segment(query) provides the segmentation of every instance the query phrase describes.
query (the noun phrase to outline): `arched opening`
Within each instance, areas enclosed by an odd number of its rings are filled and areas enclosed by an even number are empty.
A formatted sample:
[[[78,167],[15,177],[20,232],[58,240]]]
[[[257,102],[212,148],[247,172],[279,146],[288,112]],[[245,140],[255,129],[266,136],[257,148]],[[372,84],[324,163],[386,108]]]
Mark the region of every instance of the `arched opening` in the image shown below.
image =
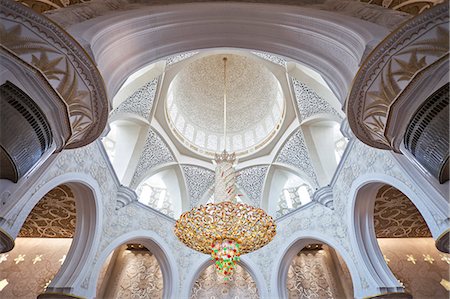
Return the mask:
[[[303,243],[307,245],[298,246],[294,245],[294,250],[289,250],[291,257],[290,261],[285,269],[285,273],[282,273],[284,279],[280,280],[286,283],[282,287],[285,291],[286,298],[353,298],[353,289],[351,275],[342,257],[330,246],[319,241],[309,242]]]
[[[175,287],[178,282],[178,276],[174,261],[168,250],[168,245],[154,232],[141,230],[127,233],[113,240],[102,252],[93,268],[91,276],[93,282],[90,286],[89,293],[91,297],[100,298],[174,298]]]
[[[450,289],[448,268],[450,263],[450,255],[438,251],[427,224],[419,211],[410,199],[398,189],[388,184],[380,185],[375,195],[373,211],[374,230],[377,242],[385,262],[398,281],[413,298],[448,298]]]
[[[233,298],[242,298],[257,299],[261,296],[258,290],[257,283],[249,271],[245,267],[237,264],[236,271],[233,275],[232,279],[226,282],[218,275],[214,265],[208,262],[198,276],[192,286],[189,298],[193,299],[202,298],[214,298],[218,299]]]
[[[148,124],[143,120],[137,117],[122,117],[110,123],[110,130],[107,135],[102,139],[105,149],[117,175],[117,176],[122,183],[128,184],[132,178],[132,169],[137,165],[139,158],[139,151],[144,145],[148,128]]]
[[[436,223],[419,198],[404,185],[393,178],[384,178],[380,181],[370,182],[358,187],[354,199],[354,215],[352,220],[355,231],[356,245],[362,255],[363,260],[378,285],[378,294],[372,294],[387,296],[391,293],[408,293],[403,295],[407,297],[411,295],[415,298],[448,298],[448,270],[449,256],[437,250],[434,240],[430,231],[436,228]]]
[[[331,180],[341,159],[346,147],[348,141],[342,134],[340,130],[340,123],[331,116],[324,116],[311,119],[306,121],[301,124],[302,129],[312,162],[316,170],[317,176],[320,183],[322,185],[328,184]]]
[[[36,297],[45,291],[60,269],[67,256],[77,229],[80,225],[77,218],[79,206],[76,199],[77,195],[73,188],[68,184],[62,184],[52,189],[41,198],[28,215],[15,241],[15,247],[9,252],[0,255],[0,298],[27,298]]]
[[[177,218],[181,215],[183,203],[182,204],[183,195],[182,197],[183,191],[181,187],[183,182],[180,176],[180,172],[178,166],[169,166],[152,175],[140,183],[136,189],[136,192],[138,196],[138,200],[144,204],[173,218]],[[183,206],[189,206],[186,202]]]
[[[268,205],[267,209],[270,214],[278,218],[294,210],[311,202],[314,190],[309,178],[305,175],[302,175],[290,168],[279,165],[275,165],[271,167],[268,176],[266,186],[264,202]]]
[[[98,279],[97,284],[96,298],[163,298],[164,284],[162,271],[158,261],[154,254],[144,246],[138,243],[128,243],[120,246],[110,254],[103,266]]]

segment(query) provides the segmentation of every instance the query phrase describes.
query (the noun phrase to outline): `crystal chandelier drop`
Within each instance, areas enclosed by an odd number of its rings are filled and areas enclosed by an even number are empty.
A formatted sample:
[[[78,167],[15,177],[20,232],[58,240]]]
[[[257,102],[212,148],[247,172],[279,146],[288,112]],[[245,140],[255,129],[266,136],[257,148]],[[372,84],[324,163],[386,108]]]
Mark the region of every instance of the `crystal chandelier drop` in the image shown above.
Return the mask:
[[[226,58],[224,60],[224,152],[215,155],[214,161],[216,165],[215,173],[214,202],[194,208],[182,214],[176,222],[174,230],[175,234],[184,244],[193,249],[206,254],[210,254],[212,259],[219,274],[223,275],[225,280],[229,280],[236,269],[236,263],[240,260],[240,255],[254,251],[268,244],[276,234],[276,226],[272,217],[266,214],[262,209],[245,204],[236,202],[236,174],[234,168],[236,157],[234,153],[230,154],[226,151]]]

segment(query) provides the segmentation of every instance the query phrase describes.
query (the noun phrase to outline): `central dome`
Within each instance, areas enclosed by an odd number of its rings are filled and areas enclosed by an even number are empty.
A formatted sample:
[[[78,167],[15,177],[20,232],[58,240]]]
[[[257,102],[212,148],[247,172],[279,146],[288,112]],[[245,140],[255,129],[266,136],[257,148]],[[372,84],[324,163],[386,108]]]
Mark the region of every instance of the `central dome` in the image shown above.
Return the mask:
[[[244,155],[256,151],[269,141],[275,134],[282,119],[284,108],[283,96],[280,85],[277,79],[267,67],[257,59],[235,54],[222,54],[218,55],[210,55],[191,62],[176,75],[169,88],[167,102],[168,119],[172,129],[186,146],[202,153],[211,154],[222,151],[224,146],[223,133],[223,100],[224,84],[223,79],[224,71],[223,58],[227,56],[227,150],[238,155]]]

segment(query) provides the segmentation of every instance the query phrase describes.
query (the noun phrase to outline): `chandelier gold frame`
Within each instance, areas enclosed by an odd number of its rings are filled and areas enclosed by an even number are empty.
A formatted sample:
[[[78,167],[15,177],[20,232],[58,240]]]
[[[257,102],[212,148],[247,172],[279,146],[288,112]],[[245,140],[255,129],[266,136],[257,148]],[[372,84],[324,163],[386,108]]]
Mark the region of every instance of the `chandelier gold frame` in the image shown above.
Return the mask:
[[[236,241],[240,246],[240,253],[243,254],[254,251],[264,246],[270,242],[276,234],[276,225],[272,217],[267,215],[262,209],[241,203],[236,203],[224,201],[219,203],[210,203],[193,209],[182,214],[180,218],[175,225],[175,234],[184,244],[193,249],[206,254],[211,254],[212,243],[217,240],[223,240],[227,239]]]

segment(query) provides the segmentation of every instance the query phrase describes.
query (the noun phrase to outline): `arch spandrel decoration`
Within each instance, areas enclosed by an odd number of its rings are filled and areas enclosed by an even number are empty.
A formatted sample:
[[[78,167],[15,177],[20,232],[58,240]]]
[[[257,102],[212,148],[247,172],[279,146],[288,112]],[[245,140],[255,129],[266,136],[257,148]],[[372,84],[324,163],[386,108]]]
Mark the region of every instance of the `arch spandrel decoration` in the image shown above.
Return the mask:
[[[81,46],[67,33],[47,18],[14,1],[1,1],[0,17],[2,21],[0,32],[2,39],[2,45],[19,59],[37,68],[44,76],[53,89],[57,91],[67,106],[72,130],[72,134],[66,143],[65,148],[74,148],[86,145],[95,140],[102,132],[106,124],[109,106],[103,80],[94,63]]]
[[[399,102],[406,102],[415,96],[408,94],[410,90],[420,87],[421,80],[431,75],[441,68],[445,68],[445,64],[448,60],[448,39],[449,35],[448,28],[448,2],[430,9],[406,22],[391,34],[374,49],[359,69],[348,97],[346,107],[349,124],[356,136],[363,142],[371,146],[382,149],[391,149],[399,152],[399,137],[388,135],[389,126],[399,125],[391,122],[399,122],[395,118],[395,109],[402,109]]]

